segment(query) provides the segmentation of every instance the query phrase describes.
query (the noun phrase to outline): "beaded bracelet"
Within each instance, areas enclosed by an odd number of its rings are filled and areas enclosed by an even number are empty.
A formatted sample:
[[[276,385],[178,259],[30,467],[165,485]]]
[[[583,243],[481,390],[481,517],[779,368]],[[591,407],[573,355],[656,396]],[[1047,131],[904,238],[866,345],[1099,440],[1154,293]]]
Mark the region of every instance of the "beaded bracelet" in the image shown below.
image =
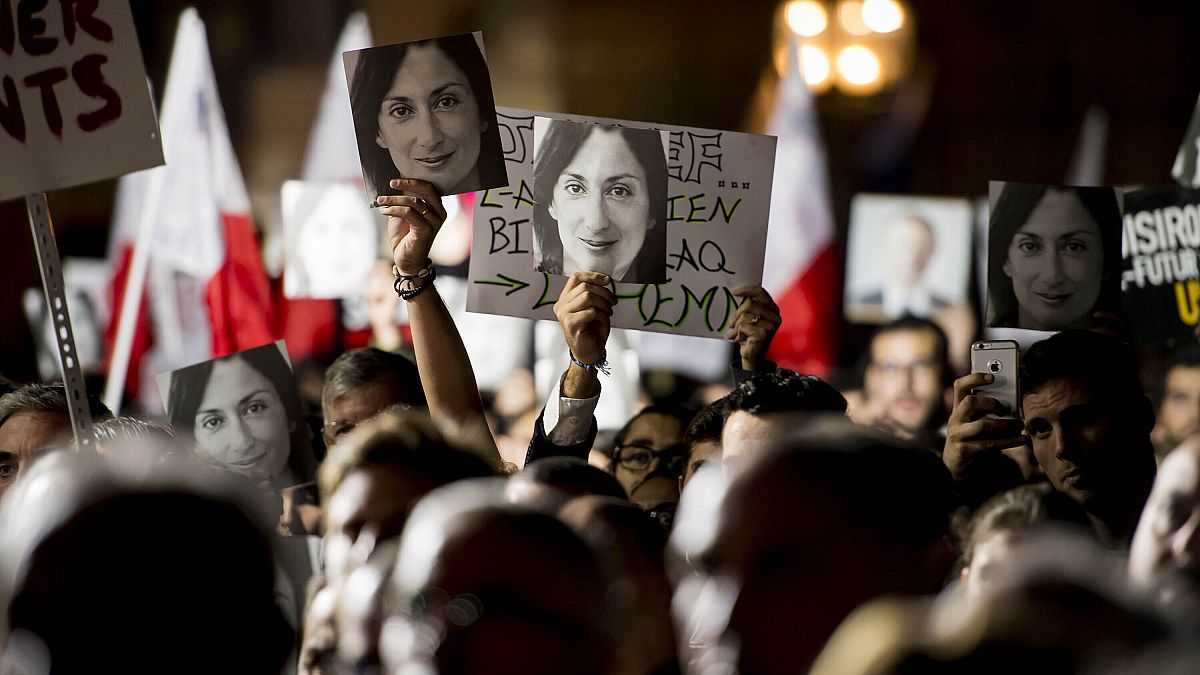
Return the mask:
[[[599,361],[593,364],[586,364],[577,359],[569,349],[568,352],[570,360],[576,365],[586,371],[593,372],[600,372],[607,376],[611,376],[611,371],[606,356],[606,351],[603,352]]]
[[[401,299],[410,301],[422,292],[425,288],[431,284],[436,277],[436,269],[431,260],[427,259],[425,267],[414,275],[401,274],[397,265],[393,265],[393,273],[395,277],[394,290]]]

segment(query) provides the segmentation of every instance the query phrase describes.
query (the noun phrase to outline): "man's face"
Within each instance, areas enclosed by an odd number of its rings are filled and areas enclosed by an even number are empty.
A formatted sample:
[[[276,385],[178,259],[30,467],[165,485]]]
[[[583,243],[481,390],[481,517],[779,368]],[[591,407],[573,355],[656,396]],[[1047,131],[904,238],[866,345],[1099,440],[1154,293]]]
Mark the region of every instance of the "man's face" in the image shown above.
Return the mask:
[[[1169,602],[1178,599],[1200,602],[1200,442],[1188,441],[1171,453],[1161,463],[1154,486],[1132,540],[1129,567],[1131,578],[1144,588],[1154,588]],[[1178,598],[1181,594],[1192,597]]]
[[[866,373],[864,386],[866,398],[882,416],[880,422],[887,426],[895,425],[906,431],[913,432],[925,430],[936,421],[940,421],[937,413],[944,405],[944,392],[941,363],[936,352],[937,340],[934,334],[927,330],[901,330],[885,332],[876,336],[871,343],[871,361]]]
[[[1132,463],[1122,461],[1122,453],[1132,457],[1139,449],[1130,446],[1131,434],[1114,424],[1115,412],[1095,400],[1082,384],[1073,378],[1054,378],[1023,397],[1023,407],[1026,432],[1030,437],[1035,457],[1055,489],[1066,494],[1085,508],[1098,496],[1107,499],[1110,491],[1130,479],[1121,472]]]
[[[678,462],[683,455],[682,439],[685,428],[681,421],[671,416],[657,413],[647,413],[639,416],[631,424],[626,436],[615,452],[619,460],[616,466],[615,476],[633,501],[639,501],[639,492],[651,474],[659,470],[663,462],[673,460]]]
[[[66,440],[70,432],[70,417],[63,414],[44,412],[19,412],[9,417],[0,427],[0,498],[16,479],[21,468],[36,454]]]
[[[892,224],[885,238],[888,253],[887,262],[890,272],[889,281],[909,287],[919,284],[933,252],[935,243],[932,232],[927,224],[914,218],[906,218]]]
[[[1164,386],[1164,395],[1159,411],[1155,432],[1155,437],[1164,445],[1171,447],[1180,443],[1189,436],[1200,432],[1200,367],[1175,366],[1167,374]]]
[[[327,447],[331,447],[358,425],[378,414],[390,406],[402,402],[395,386],[388,382],[378,382],[353,389],[335,399],[323,401],[323,409],[324,419],[323,436]]]
[[[355,566],[364,562],[378,541],[399,536],[412,503],[435,487],[427,481],[405,471],[377,466],[367,466],[353,471],[346,475],[325,506],[326,528],[325,536],[327,580],[332,583],[348,574]]]

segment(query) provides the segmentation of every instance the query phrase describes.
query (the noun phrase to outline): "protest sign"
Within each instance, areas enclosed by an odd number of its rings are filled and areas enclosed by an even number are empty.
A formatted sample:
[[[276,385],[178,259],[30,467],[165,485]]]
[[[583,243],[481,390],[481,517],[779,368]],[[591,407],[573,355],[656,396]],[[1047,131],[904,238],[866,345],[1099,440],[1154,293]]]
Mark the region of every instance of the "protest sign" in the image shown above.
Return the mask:
[[[615,284],[619,300],[612,321],[613,327],[721,338],[742,299],[731,295],[735,287],[761,283],[772,183],[776,138],[767,136],[523,110],[503,107],[497,109],[510,180],[509,187],[481,192],[475,208],[468,305],[469,311],[554,320],[551,308],[567,277],[535,271],[534,236],[535,202],[533,135],[535,116],[665,131],[669,138],[667,161],[668,179],[666,218],[668,280],[657,284]]]
[[[360,160],[370,201],[382,194],[400,194],[388,184],[393,178],[414,178],[432,182],[443,196],[505,185],[507,181],[489,72],[483,52],[482,33],[477,32],[344,52],[343,57]]]
[[[287,298],[337,298],[362,296],[365,292],[368,275],[375,260],[380,254],[386,228],[385,220],[362,199],[361,186],[353,184],[297,181],[286,181],[282,190],[282,198],[285,251],[284,292]]]
[[[1148,343],[1192,336],[1200,319],[1200,271],[1196,254],[1200,247],[1200,191],[1168,186],[1143,189],[1126,193],[1123,223],[1123,248],[1124,267],[1121,279],[1125,311],[1138,342]]]
[[[866,323],[883,323],[907,314],[930,319],[940,311],[967,301],[972,233],[972,209],[969,200],[931,197],[861,194],[852,201],[847,258],[844,310],[848,320]]]
[[[133,21],[127,0],[101,0],[49,3],[45,1],[0,2],[0,159],[0,200],[92,182],[164,163],[156,121]]]

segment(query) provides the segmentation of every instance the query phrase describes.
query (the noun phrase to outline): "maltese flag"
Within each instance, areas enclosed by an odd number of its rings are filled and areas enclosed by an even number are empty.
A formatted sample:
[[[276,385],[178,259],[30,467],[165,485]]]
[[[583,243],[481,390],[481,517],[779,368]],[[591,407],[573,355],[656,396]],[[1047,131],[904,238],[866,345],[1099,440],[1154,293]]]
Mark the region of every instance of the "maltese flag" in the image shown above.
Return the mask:
[[[140,394],[142,406],[154,411],[161,408],[151,379],[155,374],[269,342],[276,338],[267,276],[263,266],[246,187],[234,153],[218,93],[203,22],[192,7],[180,16],[160,116],[166,166],[125,176],[120,180],[109,251],[117,303],[107,337],[115,343],[110,352],[109,386],[105,398],[117,411],[123,386]]]
[[[780,307],[783,321],[767,355],[782,367],[824,376],[836,360],[836,339],[839,316],[838,302],[840,278],[824,148],[821,140],[813,98],[801,74],[797,47],[793,41],[789,47],[788,68],[778,85],[766,132],[778,138],[769,221],[763,285]]]

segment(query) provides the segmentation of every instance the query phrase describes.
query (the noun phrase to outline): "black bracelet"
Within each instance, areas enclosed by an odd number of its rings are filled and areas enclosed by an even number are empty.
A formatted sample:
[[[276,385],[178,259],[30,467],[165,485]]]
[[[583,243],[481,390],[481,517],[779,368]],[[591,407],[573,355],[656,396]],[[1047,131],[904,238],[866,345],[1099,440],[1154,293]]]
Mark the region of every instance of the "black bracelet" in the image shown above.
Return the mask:
[[[431,260],[427,259],[425,266],[421,271],[414,275],[401,274],[397,265],[393,265],[393,272],[395,276],[394,289],[398,296],[406,301],[410,301],[422,292],[425,288],[431,284],[436,277],[436,269]]]
[[[589,372],[600,372],[607,376],[611,376],[611,371],[606,356],[606,351],[602,352],[601,358],[597,363],[591,364],[584,363],[577,359],[569,349],[568,352],[570,360],[579,367]]]

